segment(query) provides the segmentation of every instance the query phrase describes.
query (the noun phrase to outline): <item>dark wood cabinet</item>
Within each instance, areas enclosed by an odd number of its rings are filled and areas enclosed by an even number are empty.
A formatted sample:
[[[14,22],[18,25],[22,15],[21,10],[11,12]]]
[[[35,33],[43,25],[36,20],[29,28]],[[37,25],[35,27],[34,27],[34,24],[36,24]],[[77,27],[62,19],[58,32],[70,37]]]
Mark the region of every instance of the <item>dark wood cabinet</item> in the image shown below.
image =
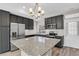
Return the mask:
[[[51,17],[51,29],[56,29],[56,17]]]
[[[2,32],[0,27],[0,54],[2,51],[2,44],[1,44],[2,42],[1,35],[2,37],[1,32]]]
[[[30,19],[28,21],[28,29],[33,29],[33,21],[34,20]]]
[[[22,24],[25,24],[25,18],[23,18]]]
[[[51,24],[51,22],[52,18],[47,18],[46,22],[47,20],[47,24]]]
[[[34,22],[35,21],[31,20],[31,29],[35,28],[34,27]]]
[[[10,22],[14,23],[18,23],[25,24],[25,29],[33,29],[33,20],[28,18],[26,18],[19,16],[11,14],[10,17]]]
[[[51,17],[51,22],[52,24],[56,24],[56,17]]]
[[[5,52],[9,50],[10,50],[10,46],[9,33],[9,27],[2,27],[1,30],[2,28],[1,32],[2,30],[1,35],[2,42],[1,40],[2,48],[1,52]]]
[[[2,10],[0,10],[0,53],[2,53],[10,50],[10,23],[20,23],[25,24],[25,29],[33,29],[33,20],[28,18],[23,17],[9,13],[9,12]]]
[[[50,18],[45,18],[45,29],[63,29],[64,28],[63,19],[63,15],[58,15],[60,16],[48,17]]]
[[[2,14],[0,10],[0,26],[2,26],[2,15],[1,17]]]
[[[4,12],[3,10],[2,15],[2,26],[9,26],[9,13],[8,12]]]
[[[45,21],[45,28],[48,29],[56,29],[56,18],[54,17],[49,17],[51,18],[46,18]]]
[[[9,12],[1,11],[0,9],[0,26],[9,26]]]
[[[64,42],[64,36],[57,36],[54,38],[58,39],[62,39],[55,45],[55,47],[62,48],[63,48]]]
[[[0,53],[2,53],[10,50],[10,38],[9,33],[10,35],[10,29],[9,31],[10,27],[10,17],[9,19],[10,13],[6,11],[0,10]]]
[[[29,29],[28,26],[29,22],[28,24],[28,19],[26,17],[24,20],[25,25],[25,29]]]
[[[12,14],[10,14],[10,22],[15,23],[17,22],[17,16]]]
[[[63,15],[59,16],[56,17],[57,29],[63,29],[64,27],[64,26],[63,22],[64,24],[63,19]]]
[[[10,21],[13,23],[23,23],[23,17],[22,17],[15,15],[11,14],[10,17]]]
[[[48,21],[46,17],[45,19],[45,29],[48,29],[48,24],[47,26],[48,22]]]
[[[2,53],[10,50],[10,42],[9,37],[10,39],[9,34],[9,27],[0,27],[0,53]]]
[[[22,22],[23,22],[24,25],[25,23],[25,29],[30,29],[28,30],[33,29],[33,20],[32,19],[24,18]]]
[[[17,16],[17,23],[21,23],[22,25],[23,21],[23,17]]]

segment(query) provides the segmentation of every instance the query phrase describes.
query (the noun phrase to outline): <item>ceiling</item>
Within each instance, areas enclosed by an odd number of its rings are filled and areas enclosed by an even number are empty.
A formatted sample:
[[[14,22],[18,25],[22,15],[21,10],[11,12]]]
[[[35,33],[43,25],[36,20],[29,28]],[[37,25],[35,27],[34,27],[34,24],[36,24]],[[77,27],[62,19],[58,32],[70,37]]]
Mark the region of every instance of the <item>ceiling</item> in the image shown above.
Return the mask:
[[[78,9],[79,7],[79,3],[40,3],[40,6],[43,7],[41,8],[45,10],[45,13],[44,17],[48,17],[62,14],[66,13],[68,11],[75,10],[73,9]],[[33,8],[35,4],[33,3],[0,3],[0,9],[2,9],[10,12],[14,14],[15,14],[26,17],[33,18],[31,17],[30,17],[28,13],[28,10],[31,6]]]

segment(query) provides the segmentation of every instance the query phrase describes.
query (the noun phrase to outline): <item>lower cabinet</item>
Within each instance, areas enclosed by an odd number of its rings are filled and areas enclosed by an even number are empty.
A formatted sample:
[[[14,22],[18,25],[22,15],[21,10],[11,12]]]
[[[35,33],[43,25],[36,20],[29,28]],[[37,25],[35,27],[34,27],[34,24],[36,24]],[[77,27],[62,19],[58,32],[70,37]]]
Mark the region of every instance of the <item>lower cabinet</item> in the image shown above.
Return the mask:
[[[57,36],[54,38],[60,39],[60,42],[55,45],[55,47],[59,48],[63,48],[64,42],[64,36]]]
[[[10,46],[9,33],[9,27],[0,27],[0,53],[2,53],[10,50]]]

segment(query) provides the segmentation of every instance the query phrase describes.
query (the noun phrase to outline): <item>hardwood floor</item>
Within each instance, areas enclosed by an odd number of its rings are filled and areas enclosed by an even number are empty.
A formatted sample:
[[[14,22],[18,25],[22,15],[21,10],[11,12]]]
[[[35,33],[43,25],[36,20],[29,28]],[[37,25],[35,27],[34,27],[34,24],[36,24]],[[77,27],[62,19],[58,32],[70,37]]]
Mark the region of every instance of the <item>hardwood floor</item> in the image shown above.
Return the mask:
[[[52,55],[55,56],[79,56],[79,49],[67,47],[62,48],[58,48],[54,47],[52,50]],[[21,56],[21,54],[20,50],[15,50],[17,51],[9,52],[8,52],[0,54],[0,56]]]
[[[57,47],[53,48],[53,53],[52,51],[53,56],[79,56],[79,49],[67,47],[61,48],[55,48]]]
[[[9,52],[11,51],[0,54],[0,56],[21,56],[21,54],[20,50],[15,50],[17,51]]]

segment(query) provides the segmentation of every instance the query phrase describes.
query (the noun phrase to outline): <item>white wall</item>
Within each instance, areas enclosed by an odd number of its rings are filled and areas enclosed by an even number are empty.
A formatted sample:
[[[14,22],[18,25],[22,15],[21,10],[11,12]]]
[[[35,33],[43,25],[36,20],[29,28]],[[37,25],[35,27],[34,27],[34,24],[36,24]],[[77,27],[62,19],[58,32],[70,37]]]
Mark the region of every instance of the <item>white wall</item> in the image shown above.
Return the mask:
[[[79,35],[78,32],[79,34],[78,28],[79,30],[79,23],[78,25],[79,21],[79,13],[73,13],[75,14],[71,14],[65,15],[64,24],[64,46],[66,46],[75,48],[79,48]],[[77,22],[77,26],[73,28],[78,29],[76,30],[77,32],[77,36],[76,34],[72,35],[68,34],[68,23],[72,23],[70,22]],[[75,25],[74,23],[73,25]]]
[[[39,33],[40,26],[44,27],[44,18],[40,18],[39,17],[37,26],[38,28],[37,29],[38,31],[37,32]]]

